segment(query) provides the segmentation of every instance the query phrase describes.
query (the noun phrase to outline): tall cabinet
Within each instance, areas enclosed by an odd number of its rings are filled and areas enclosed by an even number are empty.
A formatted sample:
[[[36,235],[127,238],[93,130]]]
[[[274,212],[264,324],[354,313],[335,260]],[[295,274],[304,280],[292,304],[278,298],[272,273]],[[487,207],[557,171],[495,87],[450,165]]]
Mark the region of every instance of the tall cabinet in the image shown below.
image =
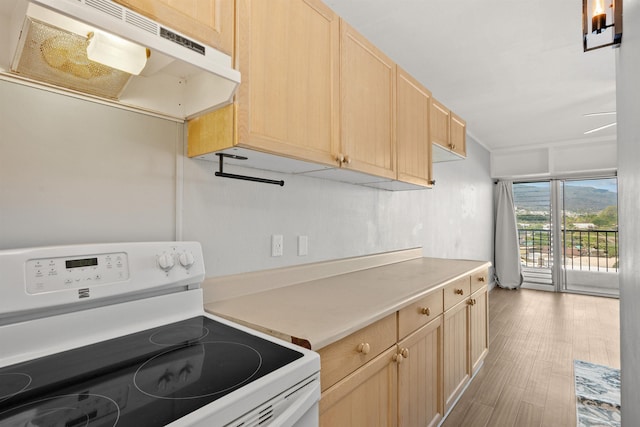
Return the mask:
[[[487,284],[488,272],[484,271],[457,280],[444,288],[444,313],[443,317],[444,351],[444,383],[443,388],[445,413],[453,406],[464,391],[469,381],[481,366],[484,359],[488,352],[488,288]]]
[[[429,128],[430,118],[431,92],[405,71],[397,66],[397,93],[396,112],[397,132],[396,136],[397,158],[397,169],[398,179],[410,183],[427,187],[432,185],[432,147]]]
[[[352,28],[349,24],[342,20],[341,25],[340,66],[341,126],[341,147],[338,155],[343,166],[367,173],[392,179],[396,179],[395,146],[395,101],[396,65],[376,47]]]

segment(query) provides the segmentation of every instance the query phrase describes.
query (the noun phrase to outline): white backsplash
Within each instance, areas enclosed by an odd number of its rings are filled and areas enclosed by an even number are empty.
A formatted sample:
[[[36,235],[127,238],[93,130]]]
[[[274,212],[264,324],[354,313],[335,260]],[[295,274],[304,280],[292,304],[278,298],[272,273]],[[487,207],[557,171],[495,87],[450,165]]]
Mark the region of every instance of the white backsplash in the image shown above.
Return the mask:
[[[468,138],[468,159],[434,165],[435,188],[428,190],[393,192],[307,177],[232,167],[225,171],[285,180],[285,187],[214,177],[215,163],[184,157],[184,127],[174,122],[120,110],[7,82],[0,80],[0,249],[55,244],[147,240],[198,240],[203,244],[208,277],[219,276],[418,247],[423,247],[424,256],[492,260],[493,186],[489,174],[489,152]],[[284,256],[271,258],[271,234],[284,235]],[[297,256],[298,235],[308,236],[308,256]]]

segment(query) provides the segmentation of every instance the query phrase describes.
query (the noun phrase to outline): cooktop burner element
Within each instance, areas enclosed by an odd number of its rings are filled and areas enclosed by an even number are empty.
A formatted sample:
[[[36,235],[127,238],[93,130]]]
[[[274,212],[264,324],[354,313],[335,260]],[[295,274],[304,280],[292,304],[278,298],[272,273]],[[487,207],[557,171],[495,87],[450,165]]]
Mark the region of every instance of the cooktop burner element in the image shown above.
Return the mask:
[[[1,402],[23,391],[31,384],[32,380],[28,374],[7,372],[9,373],[0,373],[0,402]]]
[[[262,358],[259,352],[247,345],[233,342],[204,342],[172,349],[155,356],[141,365],[134,375],[135,386],[142,392],[153,397],[165,399],[187,399],[200,398],[222,393],[249,382],[262,366]],[[198,379],[198,387],[189,387]],[[206,365],[203,363],[206,356]]]
[[[17,407],[8,418],[4,418],[5,413],[0,413],[1,426],[12,427],[32,426],[61,427],[79,427],[95,425],[106,426],[114,426],[118,425],[120,410],[117,403],[108,397],[90,394],[70,394],[50,397],[31,401]]]
[[[301,353],[231,327],[204,316],[198,316],[190,319],[10,366],[0,369],[0,425],[19,426],[27,425],[48,426],[140,426],[140,420],[144,418],[146,425],[165,425],[244,386],[301,357]],[[175,403],[166,404],[168,398]]]
[[[152,334],[149,339],[152,343],[163,346],[171,346],[181,344],[185,344],[192,341],[197,341],[202,339],[208,335],[210,331],[206,328],[199,325],[178,325],[164,328],[161,330]]]

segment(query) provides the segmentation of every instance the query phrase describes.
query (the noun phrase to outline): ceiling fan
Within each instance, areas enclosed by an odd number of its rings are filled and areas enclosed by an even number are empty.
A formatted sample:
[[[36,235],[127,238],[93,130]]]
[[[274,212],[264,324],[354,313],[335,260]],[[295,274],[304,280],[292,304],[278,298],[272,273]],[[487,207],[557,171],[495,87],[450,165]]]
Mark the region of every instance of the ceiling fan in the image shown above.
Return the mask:
[[[599,131],[611,127],[616,126],[617,122],[612,122],[612,123],[597,127],[584,132],[584,136],[585,135]],[[611,112],[601,112],[584,114],[584,117],[602,116],[607,115],[616,115],[616,114],[615,110]]]

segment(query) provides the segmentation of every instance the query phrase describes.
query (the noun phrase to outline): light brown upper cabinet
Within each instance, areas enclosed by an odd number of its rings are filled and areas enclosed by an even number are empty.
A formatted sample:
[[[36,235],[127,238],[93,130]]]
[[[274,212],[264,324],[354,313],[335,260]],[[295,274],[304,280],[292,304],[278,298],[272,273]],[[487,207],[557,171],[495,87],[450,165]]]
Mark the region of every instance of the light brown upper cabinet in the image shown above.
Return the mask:
[[[235,62],[242,75],[242,82],[237,93],[235,105],[194,119],[189,124],[189,157],[196,157],[237,146],[323,164],[335,167],[338,148],[339,114],[339,18],[319,0],[278,0],[262,1],[238,0],[236,4],[237,22],[236,30],[237,46]]]
[[[429,123],[431,99],[431,93],[416,80],[402,69],[397,66],[397,102],[396,106],[397,130],[397,174],[399,180],[422,186],[430,186],[432,178],[432,151],[429,130]]]
[[[233,36],[234,0],[113,0],[116,2],[156,21],[217,49],[231,56],[233,49]]]
[[[341,19],[340,30],[340,54],[341,144],[338,158],[344,167],[386,178],[396,179],[395,136],[396,66],[391,60],[347,23]]]
[[[433,161],[442,161],[458,159],[466,157],[466,122],[435,99],[432,98],[430,117],[430,121],[431,139],[433,143]]]
[[[458,154],[463,157],[466,157],[466,122],[455,113],[451,112],[450,126],[451,144],[450,148],[454,152]]]

